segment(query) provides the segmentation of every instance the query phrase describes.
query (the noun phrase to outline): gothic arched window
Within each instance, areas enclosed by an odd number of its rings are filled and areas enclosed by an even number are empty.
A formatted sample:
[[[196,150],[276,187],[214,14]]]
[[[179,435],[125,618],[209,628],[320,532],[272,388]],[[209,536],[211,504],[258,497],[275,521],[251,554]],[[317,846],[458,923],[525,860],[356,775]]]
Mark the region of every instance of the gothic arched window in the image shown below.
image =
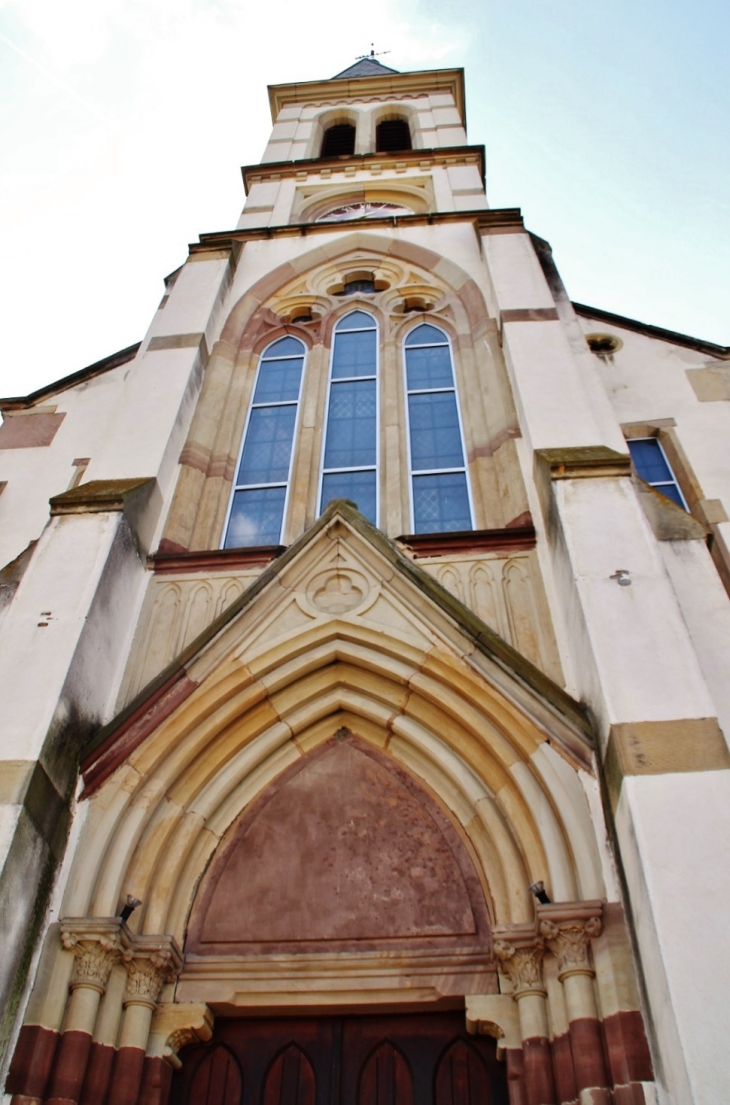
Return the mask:
[[[405,359],[407,406],[408,450],[411,479],[412,525],[414,533],[454,532],[472,529],[472,514],[464,454],[463,436],[455,385],[450,343],[446,334],[431,324],[423,323],[409,332],[405,340]]]
[[[320,513],[334,498],[347,498],[356,502],[362,514],[377,524],[378,390],[377,384],[378,340],[377,324],[372,316],[356,309],[342,318],[336,325],[334,333],[325,424],[320,501]]]
[[[303,342],[288,336],[276,341],[265,349],[259,363],[253,395],[245,429],[225,531],[224,548],[280,544],[293,454],[293,446],[306,350]]]

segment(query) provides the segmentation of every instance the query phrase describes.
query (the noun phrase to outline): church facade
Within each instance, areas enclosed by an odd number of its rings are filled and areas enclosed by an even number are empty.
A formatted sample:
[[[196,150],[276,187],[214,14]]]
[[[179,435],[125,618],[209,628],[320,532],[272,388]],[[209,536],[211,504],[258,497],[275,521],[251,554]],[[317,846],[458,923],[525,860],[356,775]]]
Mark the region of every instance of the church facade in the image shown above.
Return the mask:
[[[547,243],[526,230],[519,210],[487,206],[484,148],[467,144],[462,70],[398,73],[367,57],[330,80],[270,87],[273,134],[260,163],[243,169],[247,200],[235,230],[203,235],[174,274],[143,342],[30,395],[0,401],[0,682],[4,704],[0,776],[0,904],[3,1079],[8,1102],[60,1105],[355,1105],[708,1105],[730,1099],[727,841],[730,837],[730,367],[730,350],[569,301]]]

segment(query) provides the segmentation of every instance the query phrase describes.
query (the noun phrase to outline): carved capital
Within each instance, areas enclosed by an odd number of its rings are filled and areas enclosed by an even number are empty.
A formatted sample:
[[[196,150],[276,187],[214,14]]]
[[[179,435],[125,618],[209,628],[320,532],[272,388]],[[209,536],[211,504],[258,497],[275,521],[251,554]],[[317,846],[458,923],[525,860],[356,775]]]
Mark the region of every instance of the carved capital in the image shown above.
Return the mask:
[[[75,958],[73,972],[70,985],[72,990],[82,986],[104,993],[113,967],[122,957],[129,942],[126,926],[117,918],[66,918],[61,921],[61,942],[66,950],[73,951]]]
[[[557,959],[560,980],[572,974],[594,974],[589,957],[589,941],[602,933],[601,902],[584,903],[561,903],[538,909],[538,932]]]
[[[497,929],[494,933],[493,953],[500,966],[500,970],[509,978],[513,988],[513,995],[517,1000],[526,993],[534,993],[545,994],[542,976],[542,960],[545,953],[544,942],[537,936],[532,925],[508,929]]]
[[[134,939],[133,946],[125,957],[125,964],[127,971],[127,985],[124,1000],[124,1005],[136,1004],[147,1005],[152,1008],[156,1007],[164,984],[173,981],[179,973],[182,963],[182,957],[175,941],[170,937],[153,938],[141,936]]]

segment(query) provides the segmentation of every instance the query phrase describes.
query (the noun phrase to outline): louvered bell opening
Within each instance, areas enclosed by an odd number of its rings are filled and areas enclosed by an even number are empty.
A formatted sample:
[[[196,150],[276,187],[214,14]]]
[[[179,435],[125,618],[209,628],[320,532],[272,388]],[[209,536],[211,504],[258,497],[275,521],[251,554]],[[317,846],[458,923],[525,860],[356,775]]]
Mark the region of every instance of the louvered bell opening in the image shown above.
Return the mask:
[[[323,157],[336,157],[353,155],[355,148],[355,127],[349,124],[336,124],[325,132],[321,155]]]
[[[405,120],[386,120],[377,125],[376,132],[376,152],[392,152],[406,150],[410,150],[412,146],[409,125]]]

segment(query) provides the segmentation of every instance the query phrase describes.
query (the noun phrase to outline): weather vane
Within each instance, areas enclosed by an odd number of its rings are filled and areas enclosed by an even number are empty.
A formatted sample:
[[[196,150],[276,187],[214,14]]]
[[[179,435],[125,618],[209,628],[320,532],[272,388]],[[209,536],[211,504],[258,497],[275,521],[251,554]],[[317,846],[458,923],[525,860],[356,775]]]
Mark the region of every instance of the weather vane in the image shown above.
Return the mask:
[[[369,57],[373,57],[382,56],[391,52],[389,51],[383,51],[376,53],[374,49],[374,43],[371,43],[371,51],[367,54],[358,56],[356,60],[362,60]]]

